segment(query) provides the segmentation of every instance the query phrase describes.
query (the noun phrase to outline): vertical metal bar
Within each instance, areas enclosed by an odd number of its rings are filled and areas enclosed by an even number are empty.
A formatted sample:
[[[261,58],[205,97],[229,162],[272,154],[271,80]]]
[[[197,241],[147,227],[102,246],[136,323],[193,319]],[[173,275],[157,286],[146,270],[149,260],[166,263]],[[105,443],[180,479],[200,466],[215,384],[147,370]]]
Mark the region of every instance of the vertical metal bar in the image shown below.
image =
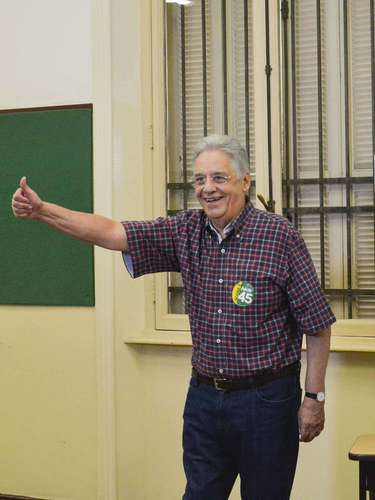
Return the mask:
[[[224,133],[228,135],[228,105],[227,74],[227,28],[226,5],[226,0],[221,0],[222,22],[222,30],[223,64],[223,98],[224,120]]]
[[[249,94],[249,43],[248,37],[249,37],[248,14],[248,0],[244,0],[243,4],[244,12],[244,52],[245,84],[245,130],[246,148],[249,160],[250,160],[250,123]]]
[[[318,106],[318,125],[319,147],[319,195],[320,217],[320,254],[321,276],[321,285],[324,290],[325,287],[325,227],[324,204],[324,187],[323,183],[324,171],[323,144],[323,119],[322,84],[322,57],[321,8],[320,0],[316,0],[317,33],[317,64]]]
[[[165,141],[164,150],[166,162],[167,178],[168,183],[171,179],[170,162],[170,157],[168,153],[167,147],[168,141],[168,136],[170,131],[169,108],[169,104],[168,93],[169,89],[168,76],[168,63],[167,65],[169,48],[168,39],[169,28],[168,27],[168,7],[165,3],[163,11],[163,27],[164,31],[163,42],[163,53],[164,57],[163,64],[163,72],[165,80],[164,93],[164,101],[166,108],[166,115],[164,133]],[[165,205],[168,211],[171,206],[170,196],[171,192],[168,186],[165,192]],[[153,140],[153,136],[151,139],[152,148],[154,147]],[[177,38],[178,36],[178,30],[177,32]]]
[[[289,8],[287,0],[283,0],[281,6],[281,10],[283,25],[283,57],[284,69],[283,73],[284,99],[284,126],[283,135],[284,157],[284,168],[286,184],[285,185],[285,194],[286,208],[290,209],[290,187],[288,182],[290,177],[289,172],[289,164],[290,160],[289,147],[289,73],[289,58],[288,35],[288,26]]]
[[[206,26],[206,11],[205,0],[201,0],[201,13],[202,35],[202,58],[203,80],[203,135],[206,136],[207,134],[207,61]]]
[[[182,107],[181,105],[182,113],[182,157],[183,179],[185,186],[187,182],[187,144],[186,137],[187,133],[186,118],[186,71],[185,48],[185,10],[184,6],[180,6],[180,19],[181,41],[181,91]],[[185,188],[183,191],[183,205],[184,209],[187,209],[187,192]]]
[[[269,17],[269,0],[265,0],[265,20],[266,42],[266,66],[265,68],[267,84],[267,124],[268,146],[268,164],[269,186],[269,197],[268,208],[270,211],[274,211],[273,191],[272,172],[272,125],[271,102],[271,74],[272,68],[270,64],[270,40]]]
[[[293,178],[295,182],[298,178],[298,168],[297,145],[297,106],[296,99],[297,101],[296,92],[296,39],[295,0],[291,0],[291,54],[292,64],[291,63],[292,70],[292,119],[293,141]],[[294,184],[294,210],[295,208],[294,217],[294,224],[298,230],[299,223],[298,211],[298,187],[296,182]]]
[[[374,0],[370,0],[370,19],[371,41],[371,70],[372,92],[372,149],[373,171],[373,201],[374,211],[373,216],[374,238],[374,261],[375,259],[375,59],[375,37],[374,14]]]
[[[353,313],[352,309],[353,304],[352,287],[352,244],[351,240],[352,226],[351,213],[349,209],[351,205],[351,191],[350,174],[351,168],[350,161],[350,142],[349,119],[349,87],[348,36],[348,3],[344,1],[343,15],[344,31],[344,71],[345,93],[345,157],[346,169],[345,173],[346,181],[346,191],[347,227],[347,266],[348,314],[348,318],[351,319]]]

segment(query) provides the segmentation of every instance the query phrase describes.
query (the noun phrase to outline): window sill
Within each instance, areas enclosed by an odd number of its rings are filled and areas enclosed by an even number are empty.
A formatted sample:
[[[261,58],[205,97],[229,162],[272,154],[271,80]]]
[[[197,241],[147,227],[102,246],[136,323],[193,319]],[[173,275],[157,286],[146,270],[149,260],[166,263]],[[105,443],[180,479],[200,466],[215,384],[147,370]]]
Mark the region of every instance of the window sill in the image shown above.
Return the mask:
[[[350,325],[350,329],[347,321],[338,321],[333,328],[333,333],[331,339],[331,352],[375,352],[375,323],[362,321],[359,325],[356,320],[352,320],[357,324]],[[170,346],[191,347],[192,343],[189,331],[146,330],[137,336],[127,336],[123,339],[125,344],[134,345],[161,345]],[[362,335],[356,335],[355,331],[360,331]],[[305,341],[302,346],[305,350]]]
[[[127,336],[123,339],[125,344],[134,344],[157,345],[183,346],[191,347],[192,345],[190,331],[178,331],[156,330],[144,330],[141,335],[137,336]]]

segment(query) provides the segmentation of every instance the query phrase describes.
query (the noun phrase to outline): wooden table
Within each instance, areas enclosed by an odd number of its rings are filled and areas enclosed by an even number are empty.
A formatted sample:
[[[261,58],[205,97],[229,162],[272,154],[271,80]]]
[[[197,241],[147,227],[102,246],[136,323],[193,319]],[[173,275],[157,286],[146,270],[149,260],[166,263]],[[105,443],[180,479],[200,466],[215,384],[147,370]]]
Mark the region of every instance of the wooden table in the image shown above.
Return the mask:
[[[359,461],[359,500],[366,500],[366,491],[369,491],[370,496],[370,500],[375,500],[375,435],[361,435],[355,441],[349,453],[349,459]]]

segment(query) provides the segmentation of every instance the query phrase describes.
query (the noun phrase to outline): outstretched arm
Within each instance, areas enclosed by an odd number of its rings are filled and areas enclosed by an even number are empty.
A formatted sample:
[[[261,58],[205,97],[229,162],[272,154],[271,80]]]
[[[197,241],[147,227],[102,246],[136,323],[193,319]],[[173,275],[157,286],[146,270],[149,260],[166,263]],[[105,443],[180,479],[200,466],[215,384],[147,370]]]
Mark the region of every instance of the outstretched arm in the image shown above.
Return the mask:
[[[12,209],[15,217],[22,219],[28,219],[40,221],[73,237],[82,241],[100,246],[112,250],[127,251],[127,240],[125,231],[121,223],[105,217],[98,215],[75,211],[41,200],[37,193],[30,188],[27,183],[26,177],[23,177],[20,182],[20,186],[14,194],[12,200]]]

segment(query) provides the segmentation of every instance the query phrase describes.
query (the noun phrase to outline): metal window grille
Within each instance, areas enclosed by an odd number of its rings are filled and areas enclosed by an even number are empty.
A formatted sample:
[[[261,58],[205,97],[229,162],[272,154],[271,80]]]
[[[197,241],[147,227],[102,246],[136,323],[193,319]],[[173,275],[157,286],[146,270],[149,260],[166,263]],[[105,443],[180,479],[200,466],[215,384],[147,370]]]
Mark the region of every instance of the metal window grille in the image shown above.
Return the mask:
[[[283,2],[284,106],[285,111],[284,130],[284,157],[285,163],[283,187],[284,201],[284,214],[292,220],[302,233],[310,249],[325,292],[339,317],[348,318],[370,318],[375,316],[374,219],[374,6],[372,0],[344,0],[340,5],[340,30],[343,34],[340,58],[335,61],[327,60],[329,38],[325,32],[329,21],[326,14],[328,3],[323,0],[292,0]],[[329,161],[330,136],[332,132],[327,124],[327,102],[326,93],[329,75],[329,64],[341,65],[343,72],[341,84],[342,107],[341,120],[336,124],[343,129],[342,139],[341,166]],[[332,286],[330,282],[333,273],[341,273],[341,286]],[[343,260],[335,263],[335,253]],[[332,234],[339,235],[338,240],[332,241]],[[339,227],[340,231],[331,231],[334,226]]]
[[[375,317],[374,212],[375,126],[375,75],[374,0],[280,0],[283,107],[283,212],[300,230],[312,255],[323,288],[337,316],[341,318],[371,318]],[[197,0],[189,7],[167,4],[165,14],[166,23],[167,139],[167,200],[168,214],[172,215],[181,210],[197,206],[189,181],[192,173],[191,153],[194,143],[204,135],[215,132],[229,133],[238,137],[246,146],[249,154],[253,179],[255,175],[254,152],[253,73],[252,0]],[[269,59],[269,1],[265,0],[266,70],[270,197],[272,201],[272,170],[280,166],[271,163],[272,117],[270,93],[271,69]],[[168,279],[169,312],[185,313],[181,277],[171,274]],[[335,98],[339,109],[336,122],[340,137],[333,155],[333,136],[336,132],[332,117],[332,74],[334,65],[340,68]],[[330,37],[332,26],[336,26],[336,37]],[[255,199],[255,181],[250,196]],[[338,42],[339,50],[335,54],[333,45]],[[332,16],[333,5],[340,6]]]
[[[182,209],[198,207],[190,181],[192,177],[192,151],[195,144],[202,136],[214,133],[221,133],[235,135],[247,149],[250,161],[252,180],[250,198],[254,199],[255,195],[254,135],[253,90],[253,71],[252,2],[248,0],[195,0],[189,7],[168,3],[165,8],[166,30],[167,132],[167,199],[168,215],[173,215]],[[169,310],[174,313],[184,313],[184,300],[181,280],[180,276],[172,273],[168,276]]]

